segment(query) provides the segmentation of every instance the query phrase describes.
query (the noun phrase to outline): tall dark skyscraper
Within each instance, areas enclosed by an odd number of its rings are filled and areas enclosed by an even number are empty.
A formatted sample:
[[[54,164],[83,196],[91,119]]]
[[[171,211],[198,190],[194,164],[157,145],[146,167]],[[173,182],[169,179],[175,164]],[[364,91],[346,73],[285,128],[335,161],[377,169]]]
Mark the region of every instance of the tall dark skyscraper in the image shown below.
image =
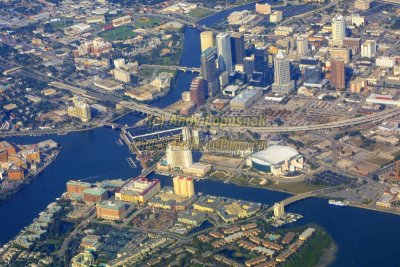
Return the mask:
[[[304,69],[304,85],[307,86],[313,86],[320,87],[322,80],[322,70],[320,66],[309,66]]]
[[[268,63],[268,53],[266,48],[264,47],[260,47],[262,48],[255,48],[254,51],[254,55],[255,71],[260,72],[265,72],[267,71]]]
[[[208,48],[202,53],[201,58],[201,74],[202,78],[206,81],[207,85],[207,97],[212,96],[213,96],[218,93],[220,88],[219,86],[219,82],[218,71],[216,65],[216,51],[212,48]]]
[[[230,35],[231,46],[232,52],[232,61],[233,65],[238,64],[243,64],[243,59],[245,56],[245,48],[244,37],[242,34],[235,32]]]

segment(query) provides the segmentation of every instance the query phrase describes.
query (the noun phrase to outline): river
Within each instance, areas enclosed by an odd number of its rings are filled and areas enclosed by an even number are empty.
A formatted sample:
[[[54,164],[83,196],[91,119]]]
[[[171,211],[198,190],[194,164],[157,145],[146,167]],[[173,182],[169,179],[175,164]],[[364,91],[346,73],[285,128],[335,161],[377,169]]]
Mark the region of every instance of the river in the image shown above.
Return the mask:
[[[141,168],[133,169],[128,165],[125,159],[130,156],[126,146],[118,146],[116,141],[119,137],[119,132],[111,129],[99,128],[85,132],[71,133],[65,136],[21,137],[6,139],[9,141],[21,144],[33,143],[51,138],[60,144],[63,148],[57,160],[41,173],[28,185],[23,188],[13,197],[0,203],[0,241],[3,245],[30,223],[51,202],[61,195],[66,189],[65,185],[68,180],[90,178],[86,181],[93,182],[97,180],[119,178],[126,179],[137,176],[141,173]],[[400,216],[379,212],[348,207],[338,207],[329,205],[325,199],[311,198],[293,204],[287,208],[288,212],[300,213],[305,217],[296,224],[315,223],[325,228],[331,235],[338,247],[336,259],[332,266],[400,266],[400,256],[398,252],[400,245]],[[286,198],[288,194],[266,190],[239,186],[205,179],[195,183],[196,191],[214,195],[219,195],[264,203],[271,205],[276,202]],[[200,50],[199,31],[187,27],[185,34],[185,45],[181,62],[182,66],[199,66]],[[178,73],[176,85],[167,96],[153,104],[159,107],[165,107],[177,101],[181,96],[181,91],[188,90],[191,80],[196,74]],[[219,20],[230,12],[225,11],[201,21],[209,25]],[[131,114],[123,118],[118,122],[131,124],[141,119]],[[171,178],[153,174],[151,177],[160,179],[163,185],[171,185]]]

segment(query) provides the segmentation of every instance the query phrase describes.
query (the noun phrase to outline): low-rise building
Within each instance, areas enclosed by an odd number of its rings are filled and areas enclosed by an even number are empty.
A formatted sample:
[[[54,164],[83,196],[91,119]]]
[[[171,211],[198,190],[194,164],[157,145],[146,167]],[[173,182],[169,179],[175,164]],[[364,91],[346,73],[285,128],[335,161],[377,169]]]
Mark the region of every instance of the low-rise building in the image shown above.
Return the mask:
[[[134,179],[130,179],[122,188],[118,190],[115,194],[116,199],[128,202],[137,202],[143,204],[155,195],[161,190],[160,181],[156,179],[150,181],[145,178],[139,177]]]
[[[126,206],[125,204],[120,202],[107,201],[103,201],[96,205],[96,214],[97,218],[99,218],[109,220],[121,220],[126,211]]]

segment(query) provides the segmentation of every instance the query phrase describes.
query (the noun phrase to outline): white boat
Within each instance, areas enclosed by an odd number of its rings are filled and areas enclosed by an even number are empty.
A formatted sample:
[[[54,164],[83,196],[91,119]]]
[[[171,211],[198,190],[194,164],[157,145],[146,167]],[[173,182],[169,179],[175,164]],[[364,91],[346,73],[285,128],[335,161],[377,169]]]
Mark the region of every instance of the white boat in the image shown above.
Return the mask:
[[[331,205],[340,206],[346,206],[346,203],[345,203],[341,201],[331,200],[330,199],[328,203]]]

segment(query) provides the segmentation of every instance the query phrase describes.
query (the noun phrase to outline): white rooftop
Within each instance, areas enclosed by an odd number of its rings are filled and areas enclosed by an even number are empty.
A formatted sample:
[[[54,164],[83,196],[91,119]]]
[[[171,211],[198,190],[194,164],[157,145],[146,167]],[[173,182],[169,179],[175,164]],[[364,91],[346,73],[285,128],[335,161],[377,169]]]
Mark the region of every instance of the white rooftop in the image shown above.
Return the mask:
[[[251,158],[256,160],[259,161],[266,162],[272,165],[276,165],[281,163],[294,157],[299,155],[298,151],[292,147],[279,145],[271,145],[273,146],[269,146],[266,150],[260,151],[251,155]]]

